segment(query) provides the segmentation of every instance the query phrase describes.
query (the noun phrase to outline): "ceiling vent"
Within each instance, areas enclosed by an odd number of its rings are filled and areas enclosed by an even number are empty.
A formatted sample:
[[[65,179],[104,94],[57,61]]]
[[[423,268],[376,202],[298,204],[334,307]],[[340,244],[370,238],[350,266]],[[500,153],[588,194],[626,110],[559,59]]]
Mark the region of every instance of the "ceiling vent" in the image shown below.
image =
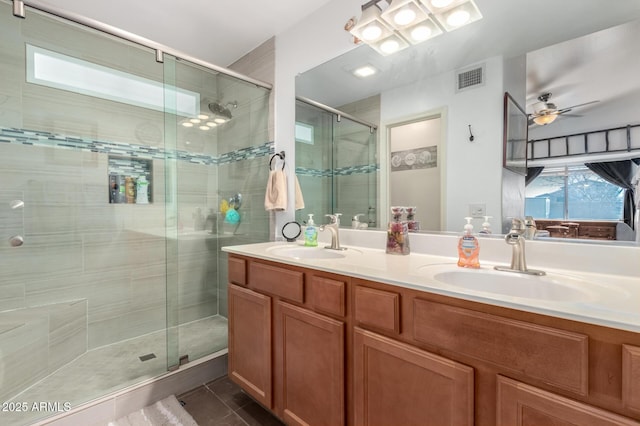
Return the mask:
[[[459,92],[477,87],[483,86],[485,82],[485,66],[486,65],[482,64],[461,70],[456,71],[456,92]]]

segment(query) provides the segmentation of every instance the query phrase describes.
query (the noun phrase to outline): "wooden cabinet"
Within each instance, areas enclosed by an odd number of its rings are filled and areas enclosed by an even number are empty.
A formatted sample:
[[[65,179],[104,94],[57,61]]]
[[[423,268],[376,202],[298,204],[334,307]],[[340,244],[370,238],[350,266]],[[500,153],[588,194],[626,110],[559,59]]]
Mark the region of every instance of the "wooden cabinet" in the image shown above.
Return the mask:
[[[229,309],[229,376],[254,398],[290,425],[350,426],[357,425],[473,425],[477,426],[514,425],[640,425],[640,333],[604,327],[566,319],[439,295],[414,289],[235,255],[230,257]]]
[[[638,426],[640,423],[604,410],[563,397],[505,377],[499,376],[498,380],[497,395],[497,426],[536,426],[540,425],[561,426],[571,426],[575,425],[588,426],[618,426],[629,425]]]
[[[380,335],[357,328],[354,333],[354,385],[355,425],[379,426],[398,425],[409,426],[413,425],[420,426],[457,426],[472,425],[474,421],[474,373],[472,368]]]
[[[228,375],[255,399],[267,408],[272,408],[272,345],[271,322],[271,298],[241,287],[230,284],[228,294],[229,316],[229,358]]]
[[[623,345],[622,387],[622,398],[626,407],[635,412],[640,414],[640,347],[628,345]]]
[[[246,288],[229,283],[229,377],[238,384],[250,395],[290,425],[342,426],[346,423],[345,342],[346,327],[343,318],[346,314],[346,282],[335,275],[314,273],[260,261],[231,256],[229,260],[234,283],[246,283]]]
[[[344,323],[339,321],[284,302],[278,302],[280,336],[279,343],[281,355],[283,416],[288,425],[312,425],[343,426],[345,421],[344,340]]]

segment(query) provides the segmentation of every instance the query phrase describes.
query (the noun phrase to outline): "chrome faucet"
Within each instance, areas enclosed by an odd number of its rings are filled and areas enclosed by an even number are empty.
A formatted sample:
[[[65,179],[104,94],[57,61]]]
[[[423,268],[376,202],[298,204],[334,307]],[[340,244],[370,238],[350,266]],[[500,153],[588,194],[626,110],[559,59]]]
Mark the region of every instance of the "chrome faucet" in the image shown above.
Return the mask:
[[[512,221],[512,227],[508,234],[505,237],[505,242],[513,247],[511,264],[510,267],[494,266],[496,270],[508,272],[514,272],[532,275],[537,275],[539,276],[547,274],[544,271],[528,269],[526,265],[525,254],[525,235],[526,228],[524,223],[521,219],[515,218]]]
[[[346,250],[346,248],[341,248],[339,238],[340,213],[332,214],[326,214],[325,216],[330,218],[330,223],[325,225],[320,226],[319,230],[323,231],[327,228],[331,233],[332,238],[330,246],[325,246],[325,248],[335,250]]]

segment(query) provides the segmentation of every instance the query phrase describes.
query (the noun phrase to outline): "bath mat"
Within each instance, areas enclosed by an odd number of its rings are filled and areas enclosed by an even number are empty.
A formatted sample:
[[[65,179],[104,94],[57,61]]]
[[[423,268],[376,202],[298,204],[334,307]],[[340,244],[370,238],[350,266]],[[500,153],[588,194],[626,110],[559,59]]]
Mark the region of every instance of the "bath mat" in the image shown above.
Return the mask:
[[[172,395],[164,399],[141,409],[108,424],[108,426],[197,426],[197,424],[191,416],[182,406],[173,394]]]

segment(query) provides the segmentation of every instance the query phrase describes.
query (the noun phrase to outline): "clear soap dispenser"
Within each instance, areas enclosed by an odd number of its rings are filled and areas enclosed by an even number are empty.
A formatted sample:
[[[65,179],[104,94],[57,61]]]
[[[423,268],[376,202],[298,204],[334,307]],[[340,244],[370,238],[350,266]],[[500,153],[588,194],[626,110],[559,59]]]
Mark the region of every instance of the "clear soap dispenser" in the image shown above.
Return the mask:
[[[492,216],[484,216],[484,221],[482,225],[482,230],[478,232],[480,233],[478,234],[492,234],[491,228],[491,224],[488,220],[492,218]]]

